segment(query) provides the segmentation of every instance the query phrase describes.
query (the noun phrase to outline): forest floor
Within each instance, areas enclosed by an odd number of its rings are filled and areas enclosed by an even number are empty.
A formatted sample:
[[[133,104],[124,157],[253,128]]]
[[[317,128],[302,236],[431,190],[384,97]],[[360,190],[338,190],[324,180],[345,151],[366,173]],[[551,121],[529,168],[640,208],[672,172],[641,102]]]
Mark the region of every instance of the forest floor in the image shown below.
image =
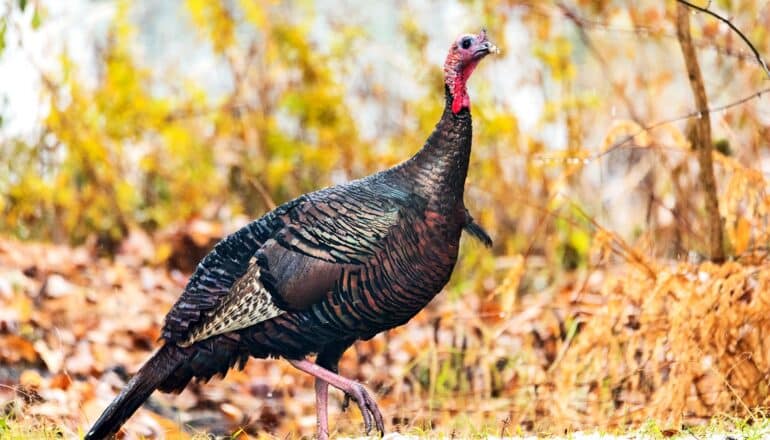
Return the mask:
[[[341,372],[365,383],[374,393],[386,417],[388,430],[421,437],[513,437],[541,434],[573,439],[597,437],[579,431],[630,432],[625,438],[703,437],[712,433],[737,432],[742,439],[770,436],[761,408],[767,406],[767,384],[770,343],[766,340],[770,282],[764,257],[754,261],[710,265],[666,264],[644,262],[576,272],[537,294],[520,295],[510,304],[500,300],[498,290],[486,296],[473,291],[456,298],[442,295],[404,327],[358,344],[341,359]],[[192,265],[215,233],[202,228],[169,238],[164,249],[142,234],[132,234],[112,258],[98,257],[92,248],[59,246],[0,239],[0,439],[80,437],[158,344],[163,317],[185,285]],[[179,395],[156,394],[126,423],[127,439],[165,434],[165,438],[192,438],[210,434],[240,438],[309,436],[315,431],[313,381],[281,360],[250,360],[243,371],[231,371],[225,378],[190,386]],[[361,417],[356,409],[340,410],[341,397],[332,392],[329,415],[333,431],[352,436],[361,434]],[[518,293],[533,281],[514,264],[502,287]],[[179,269],[156,263],[159,252],[170,262],[180,248],[190,261],[175,261]]]

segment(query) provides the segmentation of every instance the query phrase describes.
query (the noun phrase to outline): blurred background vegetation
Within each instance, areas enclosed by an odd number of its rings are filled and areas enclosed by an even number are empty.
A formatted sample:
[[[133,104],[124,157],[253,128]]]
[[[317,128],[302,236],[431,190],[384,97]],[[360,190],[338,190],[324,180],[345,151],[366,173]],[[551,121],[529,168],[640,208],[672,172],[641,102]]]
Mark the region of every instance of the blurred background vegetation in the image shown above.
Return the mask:
[[[645,238],[654,255],[677,256],[702,249],[699,196],[687,147],[687,120],[671,123],[601,155],[608,145],[653,122],[690,113],[694,107],[673,28],[673,2],[459,2],[455,3],[397,2],[364,8],[342,2],[192,1],[170,3],[103,1],[70,3],[7,2],[2,21],[4,87],[0,229],[21,238],[80,244],[93,239],[108,253],[135,227],[151,233],[196,218],[224,221],[239,216],[253,218],[302,192],[365,175],[405,159],[420,147],[442,109],[441,61],[453,36],[486,25],[505,50],[473,79],[472,87],[476,133],[467,201],[495,236],[499,251],[540,255],[569,269],[584,264],[589,241],[576,206],[629,240]],[[767,85],[746,46],[727,27],[702,13],[692,17],[711,104],[726,104]],[[766,97],[711,116],[718,148],[727,156],[762,171],[767,130]],[[767,4],[748,1],[714,3],[727,11],[763,53],[769,49]]]
[[[444,107],[441,63],[454,36],[485,26],[503,54],[487,60],[470,81],[475,141],[465,200],[470,210],[496,241],[492,252],[467,242],[449,290],[476,313],[478,335],[451,326],[453,347],[470,338],[497,355],[484,361],[457,357],[457,352],[416,361],[416,376],[431,393],[474,389],[460,377],[445,372],[481,362],[490,372],[484,386],[499,393],[526,361],[510,352],[531,345],[539,350],[549,343],[542,330],[531,330],[524,342],[493,348],[494,340],[530,300],[543,304],[568,287],[596,281],[590,275],[619,265],[641,266],[656,287],[655,274],[672,264],[698,264],[708,252],[703,187],[692,142],[698,117],[675,30],[675,1],[467,1],[397,0],[364,5],[351,1],[191,0],[170,2],[6,0],[0,7],[0,228],[5,237],[84,247],[97,256],[115,257],[133,235],[148,237],[155,243],[143,264],[189,270],[211,242],[271,208],[304,192],[359,177],[402,161],[420,148]],[[770,169],[770,84],[746,45],[723,23],[693,10],[691,24],[710,107],[728,106],[710,114],[723,246],[730,261],[764,255],[768,242],[767,173]],[[761,0],[715,0],[707,5],[739,27],[763,54],[770,54],[770,5]],[[556,315],[551,359],[532,359],[550,373],[555,359],[565,358],[571,340],[587,326],[573,309]],[[174,244],[181,231],[193,236],[187,247]],[[606,403],[616,397],[610,390],[599,399]],[[753,401],[758,405],[767,399],[767,390]],[[520,399],[534,399],[531,388]]]

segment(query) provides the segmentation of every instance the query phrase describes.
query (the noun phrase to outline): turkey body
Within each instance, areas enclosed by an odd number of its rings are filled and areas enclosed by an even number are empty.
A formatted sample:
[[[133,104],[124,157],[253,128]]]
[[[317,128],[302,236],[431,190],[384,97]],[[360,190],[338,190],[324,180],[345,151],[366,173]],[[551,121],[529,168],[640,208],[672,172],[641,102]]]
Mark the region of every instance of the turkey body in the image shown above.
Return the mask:
[[[456,116],[447,110],[423,150],[411,159],[391,169],[345,184],[306,194],[279,207],[229,237],[200,265],[184,293],[167,317],[163,335],[164,341],[184,343],[196,326],[209,320],[221,303],[214,291],[226,296],[235,280],[249,277],[249,267],[259,267],[260,284],[267,285],[272,300],[285,313],[236,331],[217,335],[192,346],[201,348],[160,389],[177,392],[192,378],[207,379],[216,373],[223,374],[237,362],[244,362],[248,356],[299,359],[309,354],[346,348],[358,339],[368,339],[381,332],[403,324],[421,310],[448,282],[457,259],[462,230],[471,222],[463,202],[463,188],[471,147],[471,118],[467,109]],[[222,277],[223,262],[228,263]]]
[[[456,261],[462,224],[459,218],[453,221],[428,208],[425,200],[402,189],[372,179],[362,184],[323,193],[312,194],[302,201],[321,213],[335,205],[344,213],[338,215],[339,229],[351,228],[350,243],[346,243],[341,235],[339,245],[356,245],[355,233],[371,233],[379,246],[369,254],[353,255],[328,253],[324,262],[309,266],[302,260],[318,248],[302,249],[307,243],[294,244],[272,237],[264,246],[266,267],[277,267],[275,290],[289,312],[244,331],[243,335],[253,357],[280,356],[294,359],[321,352],[325,346],[356,339],[368,339],[381,332],[403,324],[423,308],[447,283]],[[366,227],[376,220],[394,224],[381,230],[384,235]],[[306,294],[310,289],[315,294],[311,303],[306,296],[295,299],[293,294],[299,290]],[[307,277],[297,278],[295,274],[305,272]],[[418,252],[426,247],[432,252]],[[371,221],[361,221],[361,216]]]
[[[361,385],[337,374],[337,365],[342,353],[355,342],[403,324],[425,307],[447,283],[457,260],[460,239],[463,229],[490,246],[489,236],[475,223],[464,206],[463,195],[471,149],[472,127],[465,82],[479,60],[495,48],[482,34],[462,36],[453,44],[446,62],[445,108],[440,121],[421,149],[412,158],[392,168],[355,181],[306,194],[280,206],[220,241],[198,266],[177,302],[167,314],[162,332],[163,345],[137,373],[86,434],[86,440],[109,437],[155,391],[179,392],[192,380],[207,380],[244,364],[248,358],[283,357],[299,369],[315,376],[319,438],[328,438],[327,391],[329,384],[343,391],[360,406],[368,433],[374,421],[381,433],[385,430],[382,415],[373,400]],[[304,359],[316,353],[315,365]]]

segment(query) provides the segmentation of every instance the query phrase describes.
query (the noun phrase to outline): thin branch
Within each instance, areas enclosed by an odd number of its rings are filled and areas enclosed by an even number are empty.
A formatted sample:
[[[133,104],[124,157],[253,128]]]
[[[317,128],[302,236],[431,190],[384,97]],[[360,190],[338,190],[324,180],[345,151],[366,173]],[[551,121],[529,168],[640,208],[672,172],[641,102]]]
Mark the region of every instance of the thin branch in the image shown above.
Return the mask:
[[[275,209],[277,205],[276,204],[263,184],[257,179],[247,175],[246,178],[249,183],[254,187],[263,199],[263,201],[267,207],[271,210]]]
[[[684,115],[659,121],[643,127],[636,132],[622,138],[603,151],[602,151],[588,158],[591,160],[601,158],[618,148],[623,146],[631,141],[637,136],[641,134],[652,130],[661,126],[693,118],[705,117],[707,115],[712,113],[729,109],[759,98],[764,94],[770,93],[770,86],[733,102],[710,108],[703,112],[698,111],[694,111]]]
[[[631,27],[616,27],[601,21],[588,18],[580,15],[576,12],[570,9],[566,9],[561,6],[564,4],[557,4],[560,11],[567,19],[584,27],[593,30],[611,33],[629,34],[641,37],[648,37],[672,39],[678,38],[675,34],[667,33],[660,29],[648,26],[635,25]],[[709,50],[713,50],[722,55],[742,60],[753,60],[756,58],[751,54],[743,53],[743,49],[739,52],[729,47],[720,45],[709,39],[693,39],[693,44],[700,49]]]
[[[709,114],[730,109],[759,98],[765,94],[770,94],[770,87],[767,87],[735,101],[725,104],[709,108],[708,110],[703,112],[695,111],[686,114],[656,122],[642,127],[637,131],[623,137],[604,150],[584,158],[588,161],[592,161],[603,157],[619,148],[623,147],[633,141],[635,137],[643,133],[648,132],[665,125],[694,118],[704,117]],[[545,157],[545,155],[538,155],[540,159],[553,160],[553,158]]]
[[[570,204],[573,209],[592,225],[597,230],[603,232],[609,236],[618,247],[618,249],[611,249],[616,253],[630,262],[640,265],[647,273],[650,278],[654,280],[657,279],[657,271],[652,267],[652,263],[647,260],[644,255],[638,252],[635,248],[631,246],[615,233],[603,227],[594,217],[590,215],[575,201],[571,199],[564,194],[561,194]]]
[[[619,94],[622,100],[626,106],[631,117],[636,123],[641,123],[641,119],[638,115],[632,101],[629,97],[623,86],[613,79],[608,63],[603,56],[601,51],[595,46],[591,38],[585,28],[584,23],[575,11],[574,11],[567,5],[561,2],[557,2],[557,6],[568,20],[572,21],[578,31],[582,42],[589,50],[599,63],[602,73],[611,85]]]
[[[687,6],[688,7],[707,14],[723,22],[733,30],[749,47],[758,62],[770,80],[770,70],[758,51],[748,38],[728,19],[717,14],[708,9],[708,4],[706,8],[695,5],[685,0],[677,0],[677,2]]]
[[[214,114],[223,113],[230,113],[230,116],[237,117],[244,113],[248,113],[253,108],[253,104],[241,103],[234,103],[230,102],[220,106],[206,107],[202,108],[182,109],[173,110],[165,116],[165,122],[171,122],[182,119],[189,119],[201,117],[206,117]]]

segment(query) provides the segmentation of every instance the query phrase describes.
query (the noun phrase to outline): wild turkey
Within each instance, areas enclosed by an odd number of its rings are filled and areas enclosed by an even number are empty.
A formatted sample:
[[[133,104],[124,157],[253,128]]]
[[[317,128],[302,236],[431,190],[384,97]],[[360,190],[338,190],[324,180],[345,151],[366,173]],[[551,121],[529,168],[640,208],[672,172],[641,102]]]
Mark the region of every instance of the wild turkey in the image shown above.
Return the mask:
[[[463,229],[490,247],[491,239],[474,221],[464,206],[463,195],[471,148],[472,128],[466,83],[479,61],[496,49],[484,32],[460,36],[451,46],[444,65],[446,103],[442,117],[421,150],[410,159],[394,167],[359,180],[304,195],[286,203],[222,240],[199,264],[182,294],[166,317],[162,333],[163,345],[142,367],[86,434],[86,439],[102,439],[115,433],[155,389],[167,392],[180,392],[192,379],[207,380],[237,365],[241,369],[248,358],[284,357],[298,369],[314,376],[319,438],[328,438],[327,395],[329,384],[343,391],[361,410],[368,435],[373,424],[384,434],[384,422],[379,408],[363,386],[337,374],[338,361],[345,350],[355,342],[403,324],[425,307],[449,280],[457,258],[460,237]],[[304,359],[315,352],[315,364]]]

